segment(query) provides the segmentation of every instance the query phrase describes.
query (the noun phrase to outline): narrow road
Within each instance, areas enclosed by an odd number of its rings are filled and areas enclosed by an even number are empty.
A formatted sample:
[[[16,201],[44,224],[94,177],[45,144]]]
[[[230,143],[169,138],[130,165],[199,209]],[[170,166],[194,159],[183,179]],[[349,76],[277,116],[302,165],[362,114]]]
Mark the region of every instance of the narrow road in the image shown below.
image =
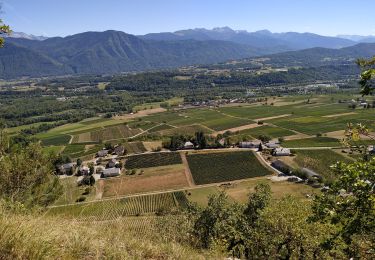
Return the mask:
[[[344,147],[341,146],[339,147],[302,147],[292,148],[284,147],[291,150],[320,150],[335,149],[340,149]]]
[[[180,155],[185,169],[185,173],[187,181],[188,181],[189,187],[191,187],[195,186],[195,184],[190,170],[188,162],[186,157],[186,153],[184,152],[180,152]]]
[[[256,152],[254,153],[258,159],[259,162],[265,167],[274,173],[277,174],[277,175],[281,173],[281,172],[270,165],[264,158],[260,153],[261,152]]]

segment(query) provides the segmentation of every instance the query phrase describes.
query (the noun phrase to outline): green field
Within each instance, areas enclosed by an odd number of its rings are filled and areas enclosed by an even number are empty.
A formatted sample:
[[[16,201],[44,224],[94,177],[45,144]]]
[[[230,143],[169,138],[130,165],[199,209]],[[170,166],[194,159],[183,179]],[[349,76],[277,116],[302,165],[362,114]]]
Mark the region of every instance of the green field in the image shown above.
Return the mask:
[[[162,152],[160,153],[151,153],[139,155],[136,155],[127,157],[125,165],[126,169],[136,169],[154,167],[162,166],[166,165],[181,164],[182,162],[180,154],[176,152]]]
[[[142,121],[137,121],[129,122],[128,125],[131,128],[136,129],[138,128],[143,130],[144,131],[148,130],[149,129],[158,125],[159,123],[147,121],[140,120]]]
[[[123,144],[125,149],[127,152],[127,154],[142,153],[146,151],[147,151],[142,142],[138,141],[136,142],[127,142]]]
[[[283,141],[282,145],[289,148],[310,147],[341,147],[342,145],[338,139],[327,137],[316,137],[312,138],[307,138],[303,139],[293,140]]]
[[[50,153],[59,154],[65,146],[58,146],[50,145],[52,146],[43,147],[43,151],[48,154]]]
[[[264,126],[260,126],[255,128],[244,130],[239,133],[241,135],[250,135],[256,138],[261,135],[266,135],[272,138],[276,138],[280,137],[289,136],[295,134],[295,133],[289,130],[271,126],[265,125]]]
[[[103,148],[102,145],[98,144],[86,149],[86,145],[82,144],[68,144],[62,152],[63,155],[65,155],[69,156],[73,158],[81,158],[90,155],[94,156],[93,155]]]
[[[173,127],[166,124],[161,124],[159,125],[158,125],[149,130],[148,132],[152,133],[164,130],[173,129]]]
[[[63,187],[63,193],[54,204],[55,205],[63,205],[68,204],[75,203],[78,198],[82,196],[86,198],[85,202],[91,200],[95,198],[96,188],[95,186],[91,187],[85,186],[78,186],[77,183],[77,178],[73,177],[68,177],[63,179],[62,180],[61,178],[60,183]],[[85,194],[85,192],[86,188],[90,189],[90,190],[89,194]]]
[[[238,152],[222,152],[212,153],[192,154],[188,154],[187,158],[192,175],[196,184],[204,184],[222,182],[264,176],[270,174],[270,171],[265,168],[258,160],[253,152],[247,151],[240,151]]]
[[[113,140],[120,139],[125,139],[133,136],[141,132],[139,129],[130,129],[127,125],[123,124],[122,124],[114,126],[106,127],[104,129],[88,132],[79,133],[74,136],[72,144],[73,143],[97,143],[103,141]]]
[[[301,167],[308,168],[315,171],[323,177],[326,182],[330,182],[335,179],[335,174],[331,167],[331,166],[340,161],[345,162],[349,162],[353,161],[349,159],[332,150],[329,149],[325,150],[295,150],[296,156],[293,160]]]
[[[193,136],[196,132],[200,131],[205,133],[208,134],[212,132],[211,130],[203,126],[198,124],[193,124],[195,125],[182,126],[165,130],[160,131],[157,133],[163,136],[183,135],[189,135]]]
[[[252,121],[245,119],[240,119],[225,115],[218,111],[210,109],[190,109],[185,111],[176,111],[161,113],[154,115],[149,116],[145,118],[145,120],[154,122],[165,123],[176,126],[183,126],[197,124],[201,124],[207,127],[217,131],[223,130],[251,123]]]
[[[97,202],[77,204],[73,205],[54,207],[49,209],[47,213],[49,215],[56,216],[56,215],[64,217],[89,219],[94,220],[110,220],[125,216],[131,216],[147,214],[151,214],[159,211],[160,210],[169,210],[173,208],[186,206],[187,200],[183,192],[176,192],[174,193],[164,193],[131,197],[119,199],[101,201]]]
[[[85,151],[85,145],[83,144],[69,144],[71,145],[67,145],[63,151],[63,154],[69,155],[82,152]]]
[[[58,146],[59,145],[63,145],[68,144],[71,138],[71,136],[67,135],[56,135],[56,136],[43,139],[42,140],[42,145],[47,146],[54,145]]]

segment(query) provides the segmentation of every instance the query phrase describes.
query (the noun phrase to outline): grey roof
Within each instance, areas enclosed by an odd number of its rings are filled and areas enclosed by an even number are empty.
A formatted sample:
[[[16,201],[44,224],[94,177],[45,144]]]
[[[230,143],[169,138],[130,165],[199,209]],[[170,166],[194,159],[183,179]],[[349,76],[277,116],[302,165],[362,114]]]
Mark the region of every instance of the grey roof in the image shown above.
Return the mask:
[[[101,150],[96,153],[100,156],[104,156],[108,154],[108,150]]]
[[[120,175],[120,169],[118,168],[106,168],[108,169],[104,169],[102,175],[103,173],[104,177],[112,177]]]
[[[241,142],[239,143],[241,147],[247,147],[245,146],[249,147],[253,147],[258,146],[261,144],[261,141],[243,141],[245,142]]]
[[[114,148],[114,151],[116,154],[120,154],[124,153],[125,149],[124,146],[118,146]]]
[[[279,147],[281,148],[275,148],[274,150],[274,154],[278,155],[281,154],[290,154],[290,149],[286,148],[285,148]]]
[[[67,164],[63,164],[59,167],[61,168],[65,169],[64,170],[73,168],[76,164],[77,163],[65,163]]]

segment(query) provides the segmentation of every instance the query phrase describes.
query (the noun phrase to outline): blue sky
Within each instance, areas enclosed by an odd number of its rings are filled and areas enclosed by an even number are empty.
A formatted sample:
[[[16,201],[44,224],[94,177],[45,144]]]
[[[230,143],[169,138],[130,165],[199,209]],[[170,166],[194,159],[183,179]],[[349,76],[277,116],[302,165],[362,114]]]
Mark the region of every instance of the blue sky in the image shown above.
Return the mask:
[[[11,26],[14,31],[20,31],[37,35],[54,36],[64,36],[86,31],[120,30],[132,34],[143,34],[151,32],[172,31],[190,28],[208,28],[228,26],[234,29],[241,29],[251,31],[266,29],[276,32],[294,31],[299,32],[312,32],[324,35],[350,34],[375,35],[375,0],[219,0],[0,0],[3,4],[1,16],[5,22]]]

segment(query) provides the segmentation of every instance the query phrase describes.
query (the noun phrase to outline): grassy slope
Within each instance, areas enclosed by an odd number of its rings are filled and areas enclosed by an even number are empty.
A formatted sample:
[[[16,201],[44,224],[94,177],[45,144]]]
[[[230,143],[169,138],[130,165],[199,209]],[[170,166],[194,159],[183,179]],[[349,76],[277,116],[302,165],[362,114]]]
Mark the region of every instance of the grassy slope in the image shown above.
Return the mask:
[[[334,172],[330,166],[340,161],[346,162],[350,162],[351,160],[331,150],[296,150],[296,158],[293,160],[301,167],[305,167],[315,171],[323,176],[326,180],[330,181],[330,180],[334,179]]]
[[[216,258],[220,256],[209,255],[207,252],[198,252],[167,239],[163,239],[160,232],[152,224],[155,220],[141,217],[133,218],[122,218],[115,221],[107,222],[98,222],[94,223],[66,220],[59,218],[55,218],[38,215],[29,215],[29,216],[6,213],[0,209],[0,231],[1,235],[0,244],[0,254],[2,259],[197,259]]]
[[[342,145],[338,139],[326,137],[317,137],[313,138],[310,138],[294,140],[284,141],[282,144],[283,146],[291,148],[306,147],[341,147]]]

